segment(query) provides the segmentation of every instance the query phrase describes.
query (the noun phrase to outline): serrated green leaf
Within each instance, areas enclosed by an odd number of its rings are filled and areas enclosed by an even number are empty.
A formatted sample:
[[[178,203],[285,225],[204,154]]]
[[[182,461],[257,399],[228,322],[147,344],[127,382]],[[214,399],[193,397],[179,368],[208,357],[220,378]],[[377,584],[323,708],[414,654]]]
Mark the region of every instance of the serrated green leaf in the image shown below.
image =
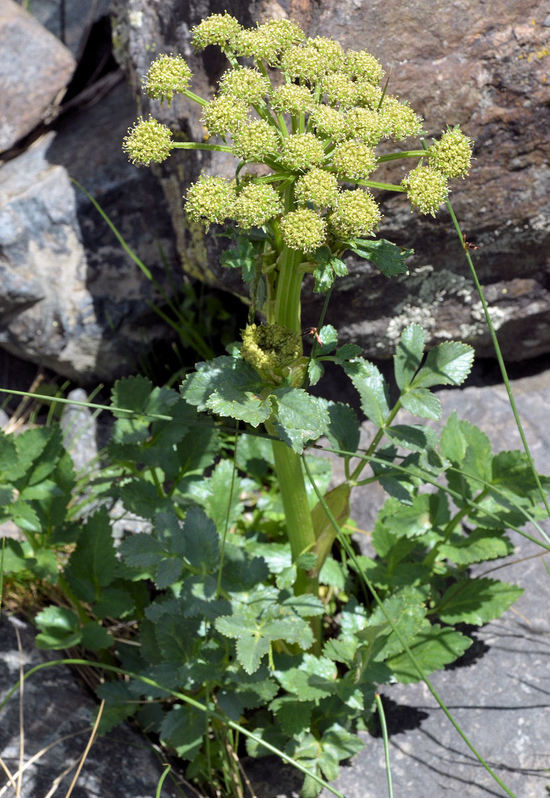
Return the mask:
[[[494,486],[503,487],[520,496],[534,494],[534,499],[538,498],[538,487],[528,458],[525,452],[519,450],[501,451],[493,457],[491,465],[492,477],[491,481]],[[544,485],[545,477],[541,476],[541,481]]]
[[[356,754],[363,749],[364,743],[357,735],[347,730],[338,723],[334,723],[324,732],[321,741],[322,747],[325,753],[330,752],[337,762],[348,759]]]
[[[36,511],[30,504],[19,497],[11,506],[10,512],[13,522],[23,530],[36,533],[42,532],[42,525],[39,517]]]
[[[401,405],[412,414],[424,418],[438,420],[441,416],[441,403],[438,397],[426,388],[415,388],[408,391],[401,396]]]
[[[101,508],[87,519],[74,551],[65,570],[65,576],[73,589],[80,598],[86,601],[93,601],[97,596],[99,588],[108,586],[115,578],[117,567],[117,557],[113,542],[110,520],[106,508]]]
[[[317,384],[324,374],[324,367],[322,363],[317,359],[313,358],[308,361],[308,377],[309,385],[313,386]]]
[[[376,366],[363,358],[355,358],[343,364],[344,370],[349,377],[360,396],[362,410],[369,419],[378,426],[382,427],[389,413],[388,394],[388,388],[384,378]]]
[[[424,351],[425,339],[425,334],[422,328],[416,324],[411,324],[403,331],[396,349],[394,357],[394,371],[396,383],[401,391],[408,388],[422,361]]]
[[[460,423],[456,411],[453,410],[441,432],[440,445],[440,450],[442,457],[446,458],[454,463],[461,463],[466,453],[467,446],[466,439],[460,427]]]
[[[316,657],[310,654],[304,654],[300,667],[292,667],[286,670],[275,669],[274,675],[284,689],[288,692],[297,696],[299,701],[317,700],[333,694],[335,690],[335,684],[337,677],[337,669],[332,661],[323,657]]]
[[[359,642],[355,636],[350,638],[340,639],[332,638],[327,641],[323,648],[323,656],[334,661],[343,663],[351,667]]]
[[[202,744],[202,740],[206,730],[204,714],[190,705],[177,705],[167,713],[161,725],[161,737],[176,749],[179,756],[191,759]]]
[[[456,533],[451,536],[450,540],[439,547],[439,554],[443,557],[458,565],[466,565],[507,556],[514,552],[514,547],[510,540],[499,530],[478,528],[465,535]]]
[[[330,353],[336,348],[338,340],[338,334],[336,329],[332,325],[328,324],[320,328],[318,332],[318,338],[321,343],[321,347],[320,354],[324,355]]]
[[[300,701],[290,696],[281,696],[272,701],[269,707],[276,717],[278,722],[286,734],[290,737],[292,737],[309,728],[312,712],[315,706],[314,702],[308,702]]]
[[[335,362],[340,365],[360,355],[362,350],[361,347],[355,344],[348,343],[338,348],[335,355]]]
[[[45,477],[51,472],[62,451],[59,427],[36,427],[24,431],[15,438],[14,443],[17,454],[9,470],[9,481],[15,483],[25,475],[26,482],[30,482],[30,476],[34,468],[39,466],[42,459],[46,467]],[[52,440],[54,451],[49,453],[48,446]],[[33,482],[40,481],[40,473],[38,479],[34,478]]]
[[[472,347],[461,342],[446,341],[433,348],[428,354],[424,365],[413,379],[412,384],[414,388],[442,385],[461,385],[471,371],[474,355],[474,351]]]
[[[386,430],[386,435],[395,443],[403,448],[414,451],[421,452],[430,447],[434,448],[437,442],[437,435],[435,431],[428,427],[417,425],[394,425]]]
[[[325,433],[330,442],[333,447],[349,453],[355,453],[358,449],[360,437],[360,428],[359,421],[355,412],[349,405],[339,402],[328,401],[327,407],[329,418],[329,423]]]
[[[21,474],[17,472],[14,474],[14,467],[17,461],[17,452],[14,441],[14,437],[7,435],[0,429],[0,472],[4,474],[3,480],[4,479],[9,476],[10,481],[18,478]]]
[[[144,568],[150,571],[155,566],[162,555],[162,544],[151,535],[144,533],[135,533],[121,542],[119,550],[124,560],[129,566],[137,568]]]
[[[100,591],[101,598],[93,604],[93,609],[94,615],[101,619],[108,617],[122,618],[132,612],[135,606],[135,602],[131,593],[123,587],[108,586]]]
[[[354,253],[374,264],[385,276],[389,277],[401,274],[408,274],[408,268],[405,262],[407,258],[413,254],[414,250],[399,247],[391,242],[384,239],[371,240],[367,239],[356,239],[350,248]]]
[[[476,625],[481,625],[500,616],[525,591],[521,588],[515,585],[486,578],[479,578],[454,583],[443,595],[437,608],[437,615],[446,623],[453,624],[461,622]]]
[[[213,522],[206,515],[202,509],[196,506],[191,506],[187,512],[184,524],[185,548],[186,557],[193,567],[209,571],[215,570],[219,562],[219,535]]]
[[[119,490],[119,494],[124,506],[128,511],[144,518],[152,520],[158,511],[164,509],[168,510],[170,507],[170,502],[160,497],[157,488],[151,483],[143,479],[136,478],[131,480],[120,486]]]
[[[313,289],[315,293],[323,293],[329,290],[333,285],[335,278],[335,273],[330,262],[323,262],[313,270],[314,283],[314,287]]]
[[[27,570],[32,570],[36,562],[35,558],[31,555],[30,551],[26,552],[20,542],[13,538],[7,537],[0,539],[0,575],[4,573],[16,573]]]
[[[248,422],[254,427],[267,420],[271,414],[271,403],[269,398],[260,398],[263,386],[258,374],[249,364],[242,360],[228,356],[222,356],[209,361],[196,364],[196,371],[187,376],[181,387],[182,394],[188,403],[202,410],[209,409],[220,415]]]
[[[82,628],[82,645],[89,650],[94,651],[109,649],[115,642],[111,634],[97,622],[91,622],[86,624]]]
[[[329,416],[326,400],[312,396],[301,388],[277,388],[273,393],[277,400],[276,416],[277,420],[276,426],[281,438],[285,441],[299,454],[303,453],[304,446],[308,441],[317,439],[326,432],[329,422]]]
[[[333,558],[329,556],[324,563],[319,574],[319,579],[320,583],[334,587],[340,590],[344,590],[346,580],[346,576],[343,564],[337,561]]]
[[[242,479],[234,471],[233,462],[227,458],[219,462],[208,481],[208,494],[204,503],[204,507],[207,514],[213,521],[221,535],[236,522],[242,513],[243,506],[240,500]]]
[[[471,646],[472,640],[451,628],[435,624],[425,630],[421,631],[408,646],[426,676],[457,659]],[[392,671],[394,676],[398,682],[407,683],[421,681],[421,676],[405,651],[389,659],[385,663]]]
[[[369,625],[365,631],[369,632],[369,627],[385,630],[385,640],[380,639],[380,631],[378,631],[377,637],[382,645],[378,647],[375,657],[377,661],[384,661],[404,650],[403,642],[409,644],[428,623],[424,603],[425,597],[422,592],[411,587],[405,587],[383,601],[382,607],[377,607],[369,618]],[[363,632],[357,636],[362,639]]]
[[[46,479],[45,480],[33,485],[29,485],[22,490],[20,494],[20,498],[27,501],[40,501],[50,498],[62,496],[63,492],[52,479]]]
[[[66,608],[50,606],[43,610],[36,616],[35,621],[41,631],[37,636],[35,641],[38,648],[51,649],[57,650],[71,647],[76,645],[80,642],[82,635],[78,618],[74,612]]]
[[[247,674],[254,674],[260,666],[262,658],[267,654],[270,648],[270,641],[263,637],[248,635],[239,637],[236,642],[236,649],[237,659]]]
[[[146,377],[139,375],[134,375],[116,381],[112,389],[111,398],[113,407],[112,411],[115,418],[128,418],[128,412],[119,412],[116,408],[120,408],[137,413],[142,413],[146,410],[148,402],[153,386],[152,382]]]

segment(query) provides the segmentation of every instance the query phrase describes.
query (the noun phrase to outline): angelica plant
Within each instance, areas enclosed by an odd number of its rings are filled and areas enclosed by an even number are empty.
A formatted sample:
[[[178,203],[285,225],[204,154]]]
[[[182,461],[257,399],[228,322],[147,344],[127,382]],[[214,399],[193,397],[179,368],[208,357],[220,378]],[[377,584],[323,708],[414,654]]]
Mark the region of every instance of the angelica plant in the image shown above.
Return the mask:
[[[213,98],[200,98],[188,90],[192,73],[180,56],[160,55],[152,63],[142,85],[151,98],[170,101],[177,91],[202,105],[206,142],[175,141],[169,129],[152,119],[139,119],[126,138],[123,147],[136,165],[163,161],[176,149],[217,150],[232,153],[236,159],[234,180],[204,174],[188,188],[184,201],[188,218],[205,226],[231,224],[240,235],[262,231],[255,247],[254,275],[248,275],[252,293],[251,325],[244,331],[240,362],[250,365],[270,386],[280,386],[282,380],[298,391],[308,384],[301,343],[301,296],[303,277],[313,272],[317,290],[326,292],[335,278],[348,272],[341,258],[348,249],[360,255],[368,249],[370,258],[386,273],[406,272],[404,255],[395,248],[392,259],[377,257],[370,244],[383,215],[374,192],[378,189],[406,193],[413,208],[434,216],[449,192],[449,179],[466,176],[471,160],[471,140],[456,127],[426,148],[379,155],[376,148],[383,142],[397,142],[422,133],[422,119],[411,107],[386,91],[383,68],[376,58],[366,51],[345,50],[339,43],[324,37],[308,38],[297,24],[289,20],[272,20],[247,31],[228,13],[211,15],[192,30],[192,43],[197,51],[216,44],[229,59]],[[284,505],[289,538],[295,559],[305,552],[315,551],[316,537],[299,460],[300,449],[293,451],[284,440],[272,442]],[[270,434],[280,438],[281,399],[279,395],[268,409],[251,419],[247,408],[221,402],[215,408],[219,414],[239,417],[257,426],[262,421]],[[399,186],[376,180],[376,170],[382,163],[401,157],[414,164]],[[184,395],[201,407],[212,409],[212,399],[196,389],[206,381],[204,369],[184,382]],[[316,580],[301,573],[296,589],[316,591]],[[319,433],[319,423],[303,431],[301,445]],[[287,354],[289,335],[296,337],[291,362]],[[254,325],[254,311],[263,314],[265,325]]]

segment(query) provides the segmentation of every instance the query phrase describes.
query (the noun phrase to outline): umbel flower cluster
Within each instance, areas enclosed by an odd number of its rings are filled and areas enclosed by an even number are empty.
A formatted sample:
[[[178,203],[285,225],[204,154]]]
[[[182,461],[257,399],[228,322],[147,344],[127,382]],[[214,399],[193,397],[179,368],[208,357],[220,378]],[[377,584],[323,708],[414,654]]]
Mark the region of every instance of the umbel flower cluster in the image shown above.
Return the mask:
[[[398,141],[422,134],[422,120],[409,105],[388,94],[381,64],[367,51],[344,50],[338,42],[324,37],[307,38],[301,28],[289,19],[271,20],[252,29],[243,29],[235,18],[226,13],[210,15],[192,30],[192,44],[198,51],[212,45],[220,47],[230,63],[212,99],[208,101],[190,92],[191,71],[181,56],[160,55],[151,65],[143,85],[149,97],[170,102],[177,92],[202,105],[205,142],[176,142],[169,129],[154,119],[139,119],[123,143],[131,161],[142,165],[165,160],[173,148],[222,150],[233,153],[240,164],[235,181],[204,174],[186,191],[185,206],[189,219],[206,224],[232,222],[244,230],[264,227],[278,244],[307,256],[326,244],[337,250],[339,242],[372,235],[381,219],[380,208],[371,190],[380,188],[406,192],[412,207],[433,216],[447,197],[449,179],[466,176],[471,163],[471,140],[457,128],[448,130],[428,148],[378,155],[375,148],[381,141]],[[399,158],[415,159],[416,164],[399,186],[376,182],[372,177],[379,164]]]

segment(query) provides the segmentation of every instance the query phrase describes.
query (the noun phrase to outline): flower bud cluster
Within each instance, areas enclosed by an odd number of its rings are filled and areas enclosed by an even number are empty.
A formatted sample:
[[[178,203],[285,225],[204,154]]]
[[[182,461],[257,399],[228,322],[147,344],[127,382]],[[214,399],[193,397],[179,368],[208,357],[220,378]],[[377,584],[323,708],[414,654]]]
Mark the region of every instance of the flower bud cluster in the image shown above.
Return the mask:
[[[241,354],[244,360],[255,368],[265,380],[274,384],[280,384],[291,368],[302,356],[302,343],[299,335],[278,324],[266,324],[262,325],[250,324],[242,332],[242,341]]]
[[[128,155],[130,161],[137,165],[148,165],[166,160],[170,154],[172,147],[172,134],[169,128],[151,117],[146,120],[141,116],[129,131],[123,142],[123,149]]]
[[[170,104],[174,94],[184,92],[188,87],[191,77],[191,71],[184,59],[180,56],[162,54],[153,61],[143,81],[143,86],[150,99],[165,100]]]
[[[133,163],[161,162],[176,147],[230,150],[240,162],[240,183],[203,175],[186,193],[186,209],[190,219],[207,225],[232,221],[244,230],[263,226],[274,239],[307,256],[323,245],[339,248],[348,239],[373,235],[382,216],[375,197],[365,188],[381,186],[371,178],[379,163],[375,148],[385,139],[397,141],[422,134],[422,120],[408,104],[386,93],[381,84],[384,72],[379,61],[367,51],[344,50],[339,43],[322,36],[308,38],[296,23],[285,19],[267,21],[251,29],[244,29],[235,18],[226,13],[210,15],[192,30],[192,44],[198,50],[217,44],[228,57],[232,66],[221,76],[217,92],[208,103],[190,92],[191,71],[180,56],[162,55],[153,62],[143,84],[150,97],[170,101],[178,91],[204,105],[202,120],[209,137],[218,137],[224,144],[181,143],[172,139],[169,129],[152,119],[140,119],[124,140],[124,147]],[[389,157],[417,157],[417,164],[395,190],[405,190],[412,207],[423,213],[434,214],[448,194],[447,180],[465,175],[470,167],[472,141],[457,128],[448,130],[424,152],[396,153]],[[266,67],[279,69],[282,79],[272,81]]]

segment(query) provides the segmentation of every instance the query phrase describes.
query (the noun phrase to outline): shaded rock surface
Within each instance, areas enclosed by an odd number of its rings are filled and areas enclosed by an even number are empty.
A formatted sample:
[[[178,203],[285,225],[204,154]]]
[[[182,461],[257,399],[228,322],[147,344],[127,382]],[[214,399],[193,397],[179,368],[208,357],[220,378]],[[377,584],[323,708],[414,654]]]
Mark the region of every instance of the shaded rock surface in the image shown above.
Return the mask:
[[[162,261],[173,265],[175,258],[170,221],[163,212],[160,191],[153,174],[131,168],[120,150],[120,141],[136,109],[126,86],[121,82],[98,102],[58,121],[56,132],[50,131],[19,156],[0,167],[0,345],[17,356],[28,359],[78,381],[89,382],[99,379],[111,379],[135,369],[158,341],[166,338],[166,325],[155,315],[150,303],[163,304],[162,290],[173,293],[173,282]],[[126,240],[148,266],[157,282],[156,289],[128,256],[89,199],[70,180],[75,177],[92,194]]]
[[[0,152],[8,149],[27,134],[40,122],[50,115],[63,90],[68,83],[74,70],[75,62],[69,50],[18,5],[12,0],[0,0],[0,51],[2,55],[0,62],[0,83],[2,90],[0,97]]]
[[[27,798],[44,798],[57,780],[60,794],[66,793],[90,736],[97,704],[64,666],[53,666],[41,670],[25,682],[23,695],[24,729],[24,749],[22,783],[22,794]],[[123,725],[93,743],[73,793],[76,798],[123,798],[151,798],[155,793],[164,766],[145,739],[127,725]],[[29,626],[18,619],[4,616],[0,623],[0,697],[4,699],[10,688],[18,684],[20,663],[25,671],[46,661],[61,658],[56,654],[41,652],[34,647],[34,634]],[[13,775],[17,774],[20,756],[19,692],[3,707],[0,728],[0,756]],[[182,795],[167,778],[163,785],[162,794],[168,796]],[[20,635],[21,647],[19,651],[16,628]],[[2,772],[2,782],[6,783],[6,774]]]
[[[478,247],[474,254],[495,322],[510,360],[528,357],[550,350],[550,328],[545,320],[550,309],[549,246],[550,237],[549,168],[550,83],[548,79],[547,4],[540,0],[525,0],[511,5],[504,0],[491,4],[457,1],[452,10],[442,1],[415,0],[407,5],[382,0],[321,0],[267,0],[249,5],[236,0],[223,6],[214,0],[187,4],[169,0],[154,5],[144,0],[113,0],[116,52],[128,73],[136,94],[143,74],[157,53],[180,51],[188,61],[194,73],[193,91],[208,97],[227,64],[213,47],[197,55],[190,47],[190,29],[206,15],[227,10],[246,26],[273,16],[289,15],[301,23],[309,35],[335,36],[346,47],[371,50],[392,73],[390,91],[409,101],[424,117],[428,136],[439,135],[446,125],[460,124],[477,141],[471,178],[454,184],[452,199],[469,241]],[[360,344],[371,357],[389,357],[401,330],[413,319],[425,323],[433,343],[441,339],[461,337],[475,344],[479,355],[489,355],[492,347],[482,322],[481,307],[465,264],[461,247],[444,210],[437,221],[411,214],[403,196],[382,196],[385,218],[380,232],[400,245],[414,247],[413,277],[387,281],[374,270],[351,261],[352,275],[339,282],[330,317],[346,338]],[[179,201],[184,188],[203,168],[210,172],[227,172],[229,164],[221,155],[180,153],[159,170],[178,236],[178,246],[187,270],[211,282],[230,280],[216,265],[214,242],[204,242],[200,231],[185,222]],[[203,138],[199,107],[178,97],[169,109],[140,96],[142,108],[195,139]],[[305,306],[304,326],[317,323],[319,304],[310,303]],[[400,180],[400,167],[388,171],[388,177]]]

